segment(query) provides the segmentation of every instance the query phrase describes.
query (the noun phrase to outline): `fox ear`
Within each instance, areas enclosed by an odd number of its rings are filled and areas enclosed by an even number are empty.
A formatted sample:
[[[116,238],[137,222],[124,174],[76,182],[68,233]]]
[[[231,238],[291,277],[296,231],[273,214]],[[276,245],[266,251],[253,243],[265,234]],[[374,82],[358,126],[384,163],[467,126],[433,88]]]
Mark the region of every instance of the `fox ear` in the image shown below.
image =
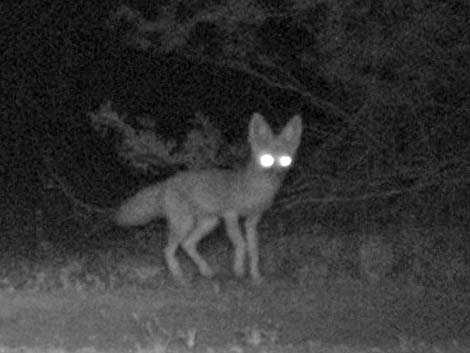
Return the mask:
[[[281,134],[282,138],[290,143],[296,148],[300,142],[301,135],[302,131],[302,120],[301,116],[297,114],[288,122],[282,130]]]
[[[272,131],[270,127],[261,114],[257,113],[253,113],[249,126],[249,137],[250,141],[263,140],[268,140],[272,139],[273,135]]]

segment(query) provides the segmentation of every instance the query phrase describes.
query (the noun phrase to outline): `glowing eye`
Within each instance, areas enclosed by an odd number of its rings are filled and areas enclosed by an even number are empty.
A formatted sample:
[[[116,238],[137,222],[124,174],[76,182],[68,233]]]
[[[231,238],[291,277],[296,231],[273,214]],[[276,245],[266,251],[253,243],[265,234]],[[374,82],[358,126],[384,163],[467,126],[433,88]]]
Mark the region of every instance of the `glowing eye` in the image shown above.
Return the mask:
[[[274,163],[274,159],[272,155],[270,154],[264,154],[260,156],[259,159],[261,166],[267,168],[271,167]]]
[[[290,156],[284,155],[279,158],[279,162],[280,166],[285,167],[286,167],[290,166],[292,162],[292,158]]]

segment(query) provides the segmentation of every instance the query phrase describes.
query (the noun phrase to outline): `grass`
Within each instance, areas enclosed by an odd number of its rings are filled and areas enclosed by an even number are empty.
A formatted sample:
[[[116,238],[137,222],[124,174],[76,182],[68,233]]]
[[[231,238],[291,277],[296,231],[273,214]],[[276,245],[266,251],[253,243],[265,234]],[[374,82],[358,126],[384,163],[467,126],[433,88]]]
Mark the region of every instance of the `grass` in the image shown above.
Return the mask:
[[[265,283],[257,288],[247,280],[235,280],[230,270],[232,251],[226,238],[215,233],[200,245],[201,252],[219,273],[214,280],[204,280],[196,273],[194,264],[180,254],[186,274],[193,278],[191,288],[179,288],[172,281],[162,260],[162,228],[145,228],[125,233],[115,229],[102,230],[87,237],[80,236],[81,228],[50,228],[46,222],[39,228],[25,222],[21,228],[17,223],[5,233],[5,239],[16,239],[14,243],[6,242],[0,262],[0,352],[328,352],[469,352],[470,302],[468,242],[465,230],[458,227],[380,226],[351,231],[316,225],[297,225],[295,234],[289,233],[288,227],[274,229],[265,222],[260,229],[262,271],[266,277]]]

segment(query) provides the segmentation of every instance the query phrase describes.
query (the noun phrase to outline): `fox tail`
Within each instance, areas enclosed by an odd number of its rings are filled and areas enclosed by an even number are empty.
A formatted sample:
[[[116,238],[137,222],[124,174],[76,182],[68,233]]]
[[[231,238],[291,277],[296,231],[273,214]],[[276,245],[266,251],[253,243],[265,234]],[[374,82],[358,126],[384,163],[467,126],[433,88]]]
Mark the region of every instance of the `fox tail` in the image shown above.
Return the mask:
[[[127,227],[130,226],[139,226],[144,225],[157,218],[164,216],[163,199],[164,188],[158,184],[153,185],[143,189],[123,203],[116,211],[113,216],[113,221],[119,226]]]

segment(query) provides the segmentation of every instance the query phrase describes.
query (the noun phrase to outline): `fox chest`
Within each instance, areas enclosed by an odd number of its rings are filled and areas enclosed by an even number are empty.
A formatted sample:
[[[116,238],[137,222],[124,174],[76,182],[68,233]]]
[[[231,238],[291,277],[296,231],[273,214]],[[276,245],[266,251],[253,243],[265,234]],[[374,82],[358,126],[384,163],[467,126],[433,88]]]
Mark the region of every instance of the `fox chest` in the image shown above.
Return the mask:
[[[270,179],[266,180],[261,179],[261,180],[254,181],[234,188],[230,196],[231,200],[226,205],[232,205],[235,211],[241,215],[245,216],[263,211],[270,207],[277,192],[279,187],[279,184]]]

